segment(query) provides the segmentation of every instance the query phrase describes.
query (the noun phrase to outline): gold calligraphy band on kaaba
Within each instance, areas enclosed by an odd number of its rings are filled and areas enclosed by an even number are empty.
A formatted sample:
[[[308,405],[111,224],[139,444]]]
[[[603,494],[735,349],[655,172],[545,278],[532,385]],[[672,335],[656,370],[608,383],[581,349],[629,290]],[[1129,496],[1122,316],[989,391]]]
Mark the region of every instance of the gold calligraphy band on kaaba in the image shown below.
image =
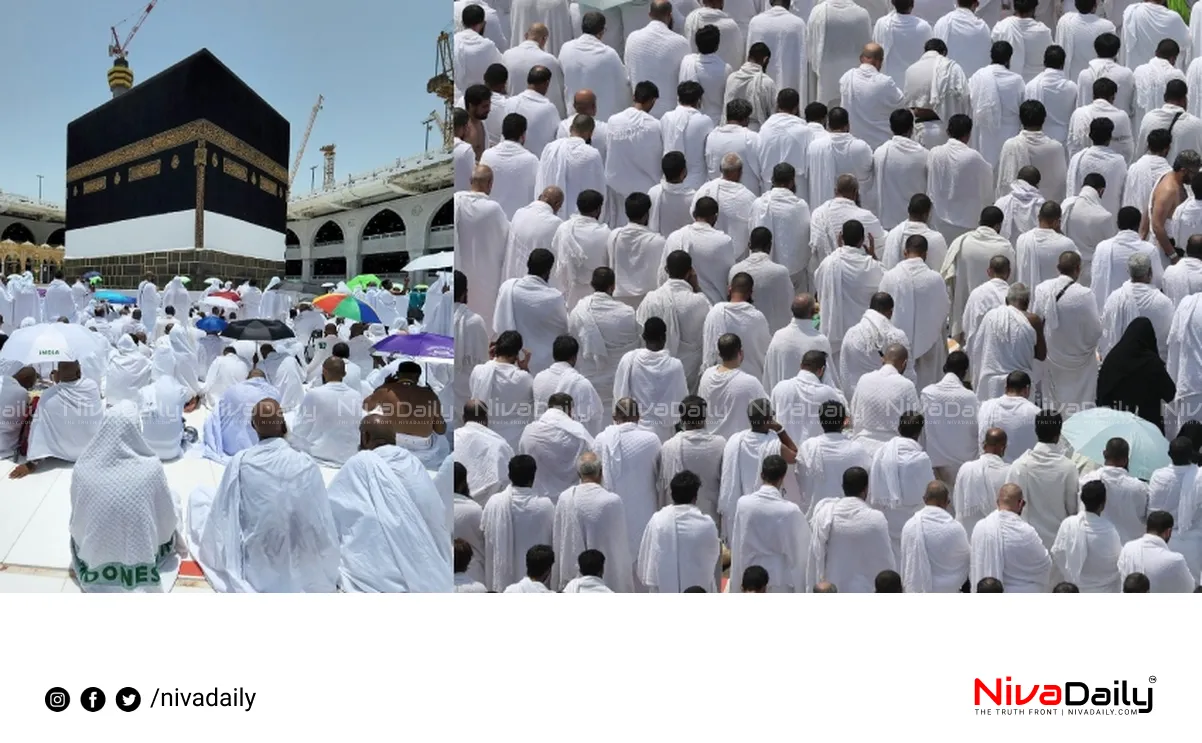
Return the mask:
[[[196,194],[194,224],[194,248],[199,250],[204,248],[204,215],[206,174],[208,161],[206,143],[204,139],[197,141],[194,153],[194,163],[196,171]]]
[[[199,140],[204,140],[281,182],[287,182],[287,166],[273,161],[261,152],[208,120],[201,119],[122,147],[100,156],[71,167],[67,170],[67,180],[71,183],[126,165]]]

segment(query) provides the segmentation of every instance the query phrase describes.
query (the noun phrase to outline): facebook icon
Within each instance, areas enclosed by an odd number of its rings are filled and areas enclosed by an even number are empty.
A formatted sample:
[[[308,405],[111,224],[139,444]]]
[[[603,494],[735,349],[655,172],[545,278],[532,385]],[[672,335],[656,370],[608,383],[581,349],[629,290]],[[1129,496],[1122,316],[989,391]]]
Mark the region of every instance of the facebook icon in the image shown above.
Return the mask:
[[[100,689],[96,687],[89,687],[82,692],[81,697],[81,703],[85,710],[92,712],[98,711],[104,707],[106,700],[104,692]]]

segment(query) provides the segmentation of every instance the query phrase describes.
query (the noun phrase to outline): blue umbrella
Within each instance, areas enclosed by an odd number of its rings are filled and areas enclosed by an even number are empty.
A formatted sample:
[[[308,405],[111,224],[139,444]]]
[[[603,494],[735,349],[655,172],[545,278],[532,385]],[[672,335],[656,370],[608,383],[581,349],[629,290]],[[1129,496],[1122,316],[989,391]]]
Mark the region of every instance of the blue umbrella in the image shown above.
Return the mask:
[[[450,337],[431,333],[419,333],[417,334],[394,334],[388,336],[374,345],[374,350],[386,353],[399,354],[416,358],[450,360],[454,360],[454,339]]]
[[[1128,443],[1130,450],[1128,470],[1133,477],[1148,480],[1154,471],[1171,463],[1168,453],[1168,443],[1163,434],[1151,423],[1131,413],[1104,407],[1099,407],[1074,414],[1062,427],[1062,437],[1071,444],[1075,452],[1100,465],[1104,462],[1103,449],[1110,438],[1121,438]]]
[[[101,274],[97,271],[88,271],[81,275],[81,279],[85,281],[89,281],[93,278],[101,278]]]
[[[103,301],[112,304],[130,305],[137,303],[134,298],[118,292],[109,290],[102,290],[94,293],[94,299],[98,301]]]
[[[197,328],[208,333],[218,334],[227,327],[227,322],[221,318],[213,315],[208,315],[197,322]]]

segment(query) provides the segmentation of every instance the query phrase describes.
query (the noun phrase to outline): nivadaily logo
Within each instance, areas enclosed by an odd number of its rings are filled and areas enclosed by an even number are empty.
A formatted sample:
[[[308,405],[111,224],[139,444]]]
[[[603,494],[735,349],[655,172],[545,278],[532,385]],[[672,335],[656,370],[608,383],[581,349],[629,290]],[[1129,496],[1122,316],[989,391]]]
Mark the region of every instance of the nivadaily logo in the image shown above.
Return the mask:
[[[974,703],[977,715],[992,715],[996,706],[1000,715],[1047,715],[1051,714],[1088,716],[1107,715],[1124,715],[1150,713],[1153,709],[1153,685],[1157,677],[1149,676],[1147,687],[1139,687],[1126,681],[1113,681],[1111,686],[1093,686],[1084,682],[1072,681],[1055,684],[1037,684],[1025,685],[1013,682],[1012,678],[1008,676],[987,681],[977,678],[974,683]]]

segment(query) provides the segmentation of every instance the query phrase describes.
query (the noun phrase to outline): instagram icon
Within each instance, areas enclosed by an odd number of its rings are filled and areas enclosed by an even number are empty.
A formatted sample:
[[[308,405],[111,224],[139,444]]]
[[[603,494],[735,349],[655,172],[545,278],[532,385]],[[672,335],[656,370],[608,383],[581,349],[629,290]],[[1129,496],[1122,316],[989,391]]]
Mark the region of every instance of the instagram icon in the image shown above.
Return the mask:
[[[45,695],[45,703],[48,709],[55,712],[63,711],[70,705],[70,695],[66,690],[60,687],[54,687],[47,691]]]

